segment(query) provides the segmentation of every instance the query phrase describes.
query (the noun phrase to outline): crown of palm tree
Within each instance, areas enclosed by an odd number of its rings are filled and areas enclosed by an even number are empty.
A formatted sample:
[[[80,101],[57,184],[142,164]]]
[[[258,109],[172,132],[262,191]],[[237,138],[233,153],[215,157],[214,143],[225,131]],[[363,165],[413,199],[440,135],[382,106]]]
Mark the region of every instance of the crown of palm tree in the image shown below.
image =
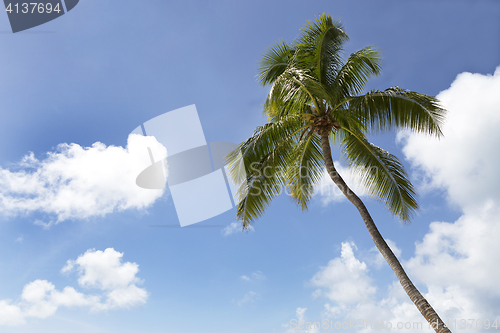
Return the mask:
[[[342,155],[370,193],[384,202],[391,213],[405,222],[409,221],[412,215],[418,208],[415,191],[403,166],[394,155],[367,141],[367,134],[398,128],[404,128],[440,137],[445,111],[433,97],[396,87],[392,87],[382,91],[375,90],[362,94],[368,78],[380,74],[380,55],[373,47],[367,47],[351,54],[345,62],[342,58],[343,46],[349,40],[340,21],[333,21],[329,15],[324,14],[307,23],[293,43],[278,42],[265,53],[262,59],[258,77],[261,85],[272,85],[264,106],[264,112],[268,119],[268,123],[256,129],[253,135],[228,156],[231,176],[235,179],[241,178],[239,155],[242,159],[246,173],[246,181],[242,182],[239,193],[237,216],[243,223],[244,228],[262,214],[273,198],[281,193],[284,188],[303,209],[307,209],[307,205],[324,172],[325,166],[320,137],[325,134],[339,148]]]

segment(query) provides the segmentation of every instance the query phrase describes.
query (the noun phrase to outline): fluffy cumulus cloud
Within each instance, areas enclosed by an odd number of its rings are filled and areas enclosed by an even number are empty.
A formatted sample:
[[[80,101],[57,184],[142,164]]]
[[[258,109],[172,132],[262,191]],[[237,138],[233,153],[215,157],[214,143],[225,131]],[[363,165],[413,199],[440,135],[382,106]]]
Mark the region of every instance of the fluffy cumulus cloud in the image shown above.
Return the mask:
[[[450,88],[440,93],[438,97],[449,111],[444,129],[444,138],[432,144],[428,138],[417,135],[404,134],[402,139],[405,144],[404,153],[414,166],[421,170],[426,179],[426,185],[432,188],[441,188],[446,191],[449,201],[461,209],[464,214],[455,222],[435,222],[430,225],[430,231],[416,247],[415,255],[408,263],[409,271],[421,281],[425,281],[434,304],[451,318],[500,319],[500,292],[497,284],[500,268],[496,263],[500,262],[500,190],[500,176],[498,172],[500,158],[498,147],[500,137],[500,65],[493,75],[463,73],[457,76]]]
[[[330,261],[326,267],[322,267],[314,276],[311,281],[313,286],[321,288],[315,291],[314,295],[317,296],[323,294],[331,300],[338,303],[347,304],[357,303],[373,296],[376,290],[371,281],[370,277],[367,275],[368,269],[365,263],[355,258],[353,251],[354,243],[343,242],[342,245],[341,256]]]
[[[163,190],[148,190],[138,187],[135,183],[136,176],[151,163],[147,150],[149,146],[158,158],[167,156],[165,148],[152,137],[146,137],[130,134],[126,148],[106,145],[98,142],[89,147],[83,147],[77,144],[60,144],[55,151],[47,153],[45,159],[39,160],[31,153],[25,156],[21,162],[11,169],[0,168],[0,214],[8,216],[25,215],[36,212],[48,215],[48,221],[39,221],[40,224],[48,225],[70,219],[85,219],[96,216],[103,216],[114,211],[122,211],[128,209],[143,209],[151,205],[162,195]]]
[[[11,304],[11,300],[0,300],[0,325],[4,325],[15,326],[24,324],[25,322],[24,316],[21,310],[18,306]]]
[[[356,258],[353,248],[354,244],[343,243],[343,249],[340,257],[336,258],[330,262],[327,268],[321,268],[311,281],[316,286],[321,288],[313,293],[314,298],[319,296],[330,301],[324,305],[324,310],[319,321],[323,327],[333,328],[346,322],[348,326],[362,332],[382,331],[387,332],[392,332],[396,329],[411,332],[432,332],[433,330],[421,315],[405,293],[397,280],[383,290],[383,298],[377,298],[374,291],[375,286],[365,263]],[[420,282],[425,281],[424,297],[430,302],[444,320],[449,324],[453,331],[463,325],[462,319],[466,319],[467,330],[478,331],[476,325],[492,324],[496,318],[495,309],[488,309],[489,305],[474,301],[469,293],[457,284],[448,284],[443,280],[442,285],[429,283],[429,278],[434,272],[430,270],[422,272],[420,277],[411,267],[410,276],[415,280]],[[477,296],[477,301],[484,300],[485,294]],[[482,287],[474,286],[473,290],[478,291]],[[345,283],[350,277],[353,283]],[[471,327],[470,319],[475,319]],[[412,266],[405,262],[405,266]],[[378,265],[373,263],[374,268]],[[352,276],[347,275],[348,271]]]
[[[122,263],[121,260],[123,253],[118,252],[111,248],[109,248],[104,251],[89,250],[74,261],[70,260],[62,270],[64,274],[75,270],[79,274],[78,283],[81,287],[99,289],[105,292],[106,302],[98,305],[97,309],[123,308],[127,308],[145,303],[147,298],[147,294],[146,290],[138,287],[141,282],[136,276],[139,270],[137,264],[128,262]]]
[[[62,270],[63,273],[75,272],[79,276],[78,283],[82,289],[98,290],[97,292],[87,294],[76,290],[72,287],[66,287],[59,291],[51,282],[44,280],[36,280],[24,286],[19,303],[13,304],[11,300],[0,300],[0,325],[7,325],[14,326],[24,324],[29,317],[43,319],[54,315],[59,307],[85,307],[92,311],[99,311],[122,308],[128,308],[145,304],[148,297],[147,290],[138,286],[143,282],[136,277],[139,270],[137,264],[128,262],[122,263],[121,259],[124,254],[109,248],[104,251],[89,250],[75,260],[69,260]]]
[[[451,206],[461,211],[462,215],[455,221],[437,221],[430,224],[429,230],[422,240],[416,243],[414,256],[402,263],[424,295],[444,320],[448,322],[452,331],[478,332],[492,324],[500,325],[500,292],[498,285],[500,254],[500,176],[497,171],[500,160],[498,146],[500,139],[500,66],[493,75],[463,73],[458,76],[449,88],[437,96],[448,111],[447,119],[443,129],[444,137],[438,140],[417,134],[399,133],[405,156],[412,165],[415,176],[420,178],[420,187],[424,190],[438,190],[445,194]],[[383,289],[382,300],[374,297],[370,272],[364,264],[356,258],[352,245],[343,243],[341,256],[330,261],[327,267],[321,268],[312,279],[312,283],[320,289],[313,294],[329,301],[324,307],[323,318],[341,320],[362,320],[359,331],[393,331],[399,322],[408,332],[432,331],[404,292],[398,281]],[[377,260],[368,263],[368,267],[378,267]],[[379,327],[382,320],[392,326]],[[392,242],[391,247],[397,253],[397,246]],[[356,282],[351,284],[348,278]],[[377,322],[378,328],[373,327]]]
[[[500,174],[498,168],[500,157],[498,146],[500,139],[499,127],[500,123],[500,66],[493,75],[488,75],[464,73],[458,75],[450,88],[440,93],[437,97],[448,111],[446,122],[443,128],[444,137],[439,140],[427,136],[405,133],[398,135],[404,144],[403,152],[415,167],[422,171],[429,187],[445,189],[451,202],[464,210],[477,208],[489,201],[500,202],[500,194],[498,188],[500,181]]]
[[[379,330],[387,332],[394,331],[400,325],[408,325],[400,328],[413,332],[429,330],[428,324],[426,324],[417,309],[411,304],[399,283],[395,282],[382,292],[386,295],[382,300],[377,299],[376,294],[377,289],[370,273],[367,263],[359,260],[354,253],[357,249],[354,243],[343,242],[340,256],[330,261],[326,267],[321,267],[311,280],[311,285],[317,288],[312,297],[330,301],[325,304],[321,319],[312,321],[315,329],[319,329],[318,323],[322,324],[320,329],[354,329],[364,332]],[[400,253],[395,243],[387,240],[394,252]],[[372,267],[379,267],[378,261],[372,260]],[[307,325],[307,321],[303,324]]]

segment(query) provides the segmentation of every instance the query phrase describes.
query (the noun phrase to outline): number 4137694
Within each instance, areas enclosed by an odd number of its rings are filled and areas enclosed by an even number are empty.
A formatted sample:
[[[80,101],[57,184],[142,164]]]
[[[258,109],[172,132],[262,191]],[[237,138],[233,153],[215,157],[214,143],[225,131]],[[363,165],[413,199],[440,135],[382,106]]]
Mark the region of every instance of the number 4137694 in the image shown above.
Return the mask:
[[[6,9],[9,14],[13,12],[17,14],[18,13],[40,13],[38,14],[57,12],[58,14],[61,10],[58,2],[54,7],[51,3],[25,3],[19,4],[17,3],[13,5],[10,2]]]

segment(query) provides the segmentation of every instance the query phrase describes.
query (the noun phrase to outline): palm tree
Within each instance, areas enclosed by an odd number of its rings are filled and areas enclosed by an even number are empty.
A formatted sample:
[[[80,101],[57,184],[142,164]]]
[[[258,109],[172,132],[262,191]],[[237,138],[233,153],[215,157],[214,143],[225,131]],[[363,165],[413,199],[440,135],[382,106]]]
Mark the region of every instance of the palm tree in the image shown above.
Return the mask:
[[[392,87],[382,91],[375,90],[362,94],[368,78],[380,74],[380,55],[372,46],[353,52],[344,63],[341,54],[348,37],[340,21],[333,21],[329,15],[322,14],[313,21],[309,21],[292,44],[280,42],[271,47],[261,61],[259,79],[263,86],[272,85],[264,106],[264,112],[268,119],[268,123],[256,129],[252,136],[237,147],[228,157],[231,177],[236,180],[246,177],[241,183],[238,200],[237,215],[245,230],[253,220],[261,216],[273,198],[280,194],[283,188],[287,188],[293,199],[305,210],[314,192],[315,187],[323,175],[325,167],[331,179],[358,210],[375,244],[398,278],[403,288],[420,312],[438,333],[450,332],[433,308],[412,283],[398,260],[381,235],[363,202],[346,184],[335,168],[331,153],[331,142],[337,146],[353,170],[359,173],[361,181],[371,194],[385,203],[390,212],[404,222],[409,222],[412,215],[418,208],[415,191],[402,165],[395,156],[367,141],[367,134],[397,128],[404,128],[438,137],[442,136],[441,127],[446,112],[433,97],[396,87]]]

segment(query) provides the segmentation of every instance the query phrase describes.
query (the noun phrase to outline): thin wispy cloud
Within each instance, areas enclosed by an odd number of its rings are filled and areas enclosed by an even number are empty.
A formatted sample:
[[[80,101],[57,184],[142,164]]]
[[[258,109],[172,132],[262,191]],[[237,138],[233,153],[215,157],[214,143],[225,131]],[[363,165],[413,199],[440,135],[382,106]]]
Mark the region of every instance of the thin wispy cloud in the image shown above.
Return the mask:
[[[265,280],[266,278],[266,277],[261,271],[257,271],[248,276],[246,275],[241,276],[240,279],[244,281],[250,282],[254,281]]]
[[[241,223],[239,222],[233,222],[227,226],[221,231],[223,236],[228,236],[237,233],[241,233],[243,232]],[[246,230],[247,232],[252,231],[254,231],[254,227],[250,225],[249,225]]]
[[[247,303],[251,303],[256,301],[256,300],[260,299],[260,295],[257,293],[253,291],[251,291],[246,294],[245,294],[243,298],[238,301],[236,305],[241,306]]]

